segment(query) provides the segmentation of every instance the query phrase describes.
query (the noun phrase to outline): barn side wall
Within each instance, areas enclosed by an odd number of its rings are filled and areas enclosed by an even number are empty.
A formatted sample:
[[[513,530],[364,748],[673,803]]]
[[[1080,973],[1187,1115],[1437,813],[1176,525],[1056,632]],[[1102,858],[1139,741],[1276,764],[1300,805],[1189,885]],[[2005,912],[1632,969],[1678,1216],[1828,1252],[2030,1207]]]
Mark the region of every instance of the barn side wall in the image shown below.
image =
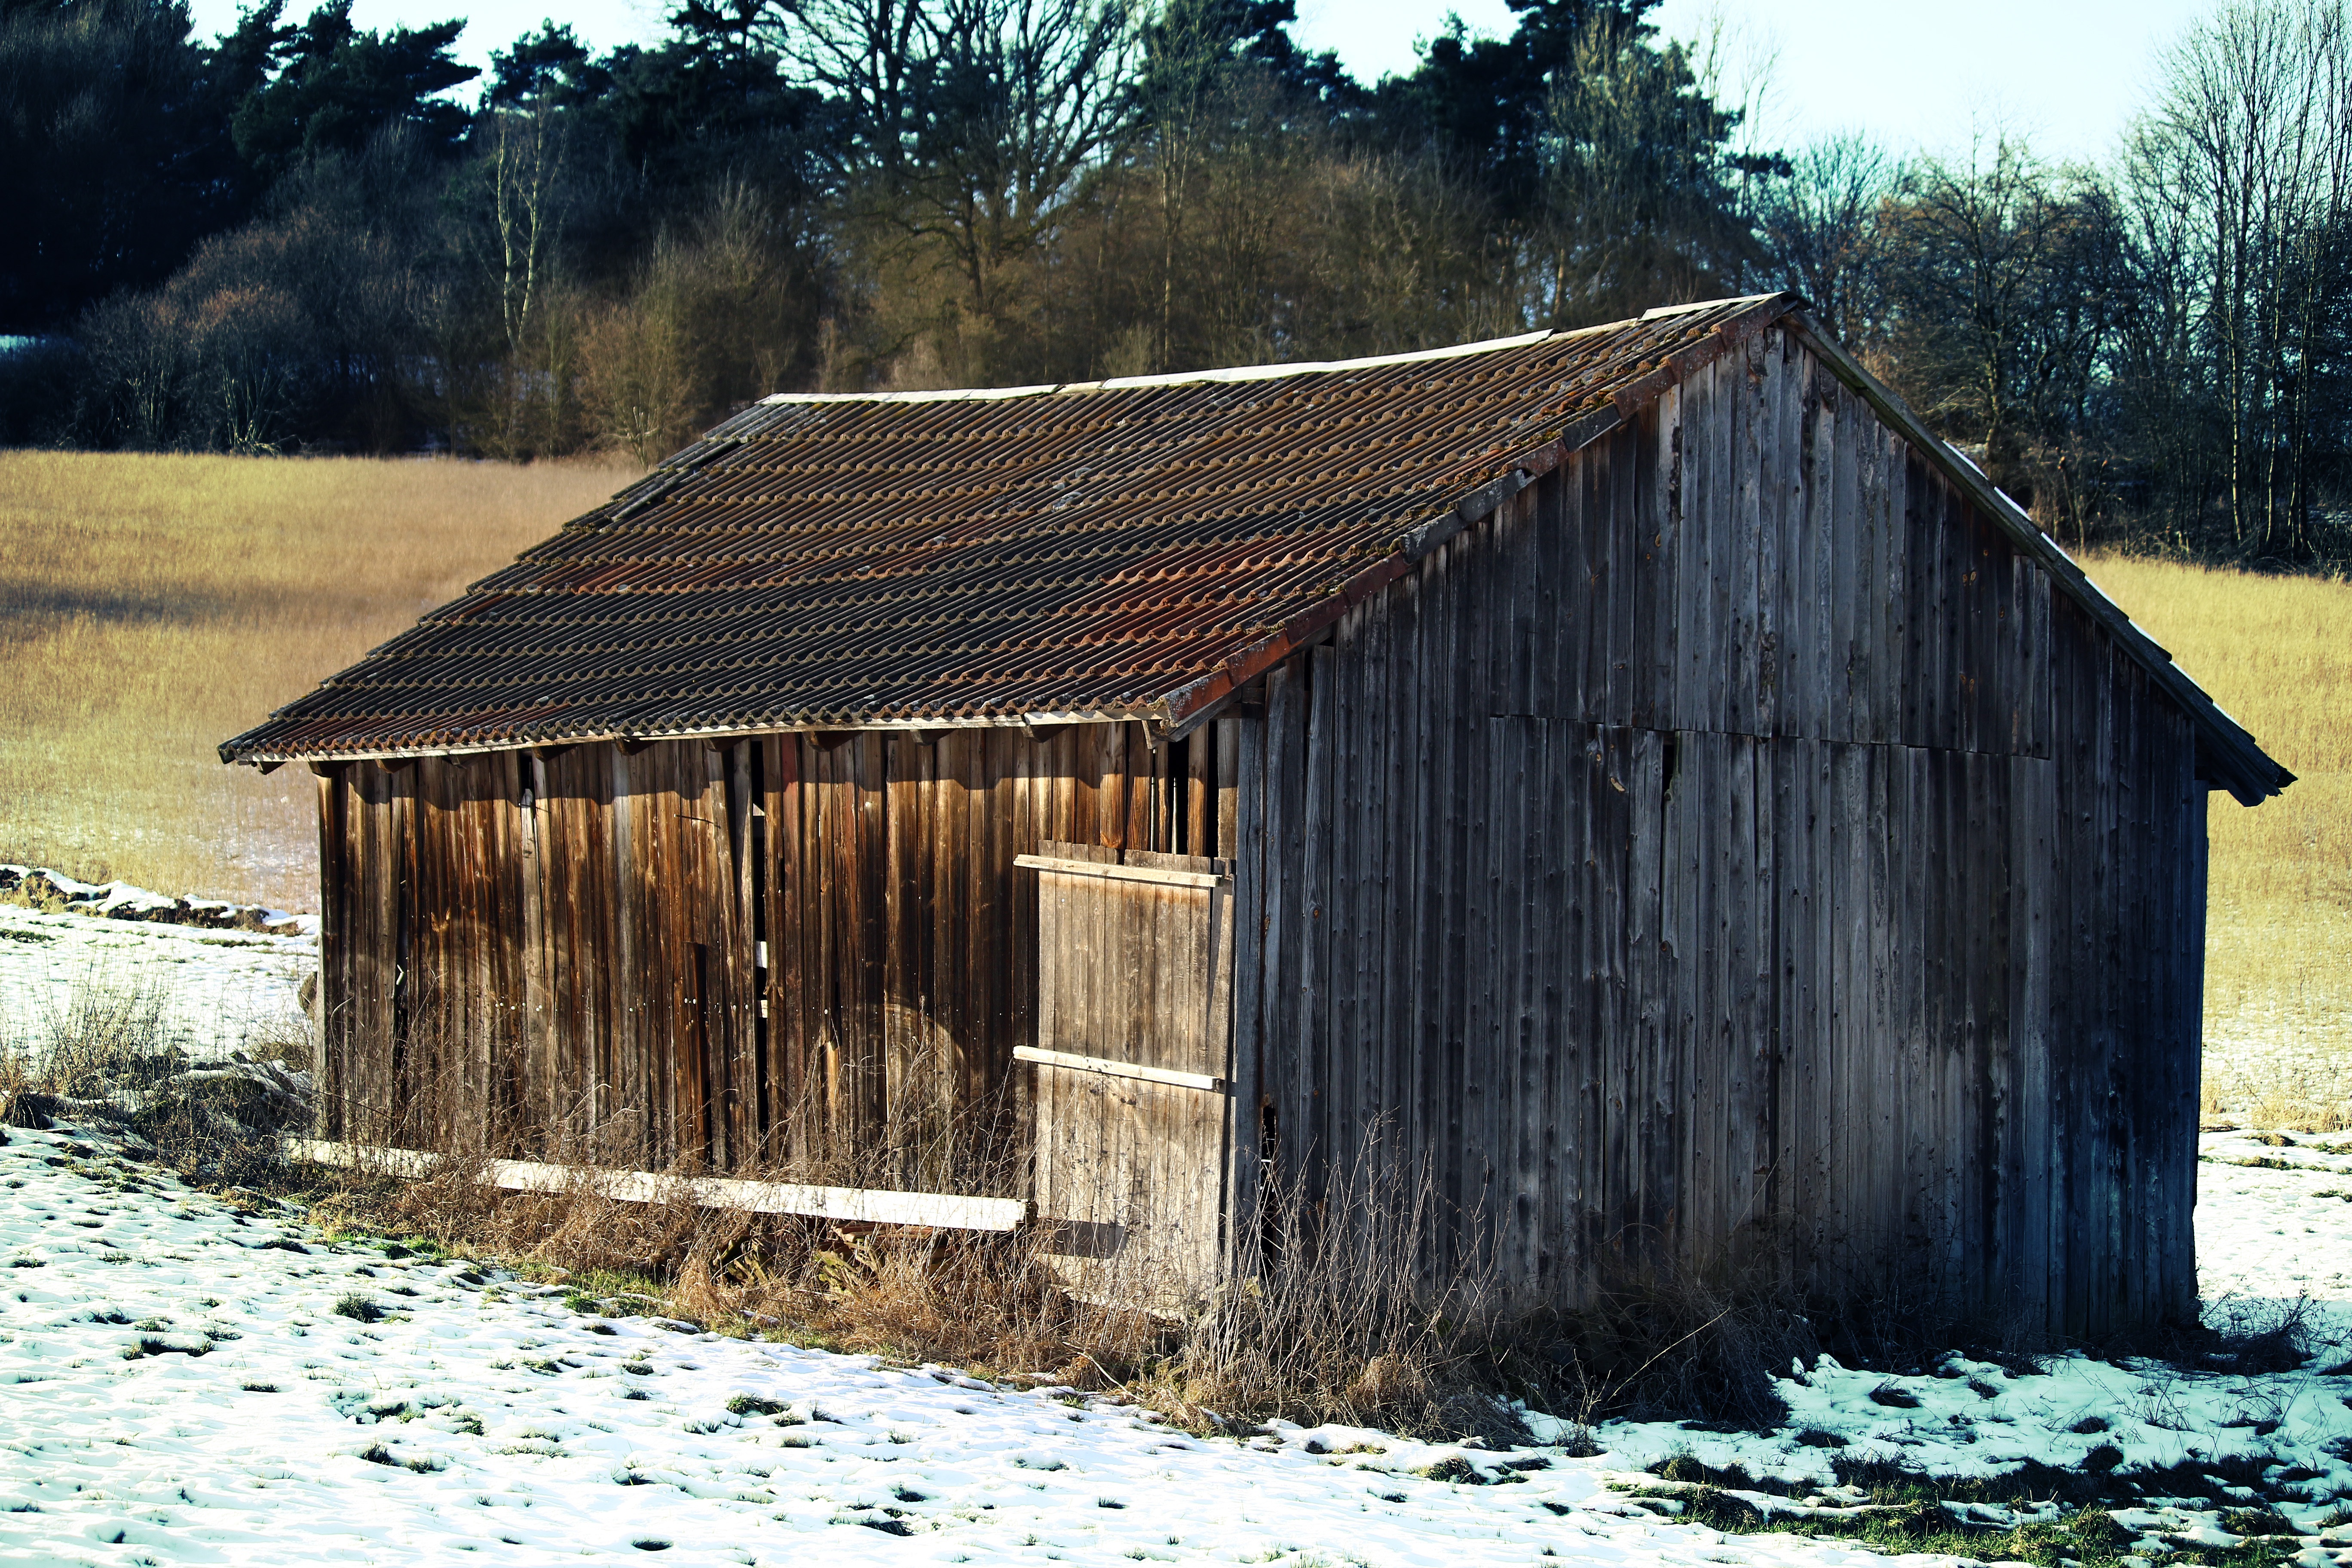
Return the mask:
[[[1288,1173],[1315,1185],[1355,1175],[1361,1146],[1405,1184],[1427,1179],[1451,1224],[1433,1272],[1489,1261],[1526,1295],[1571,1299],[1622,1267],[1747,1271],[2046,1331],[2087,1335],[2185,1311],[2194,1293],[2190,1235],[2205,807],[2187,722],[1986,519],[1790,338],[1769,332],[1528,489],[1269,682],[1262,782],[1262,963],[1243,982],[1242,1049]]]
[[[1012,1047],[1034,1042],[1035,876],[1012,863],[1047,839],[1205,856],[1234,842],[1239,721],[1227,719],[1173,746],[1151,747],[1138,724],[1083,724],[1040,742],[1012,730],[859,735],[829,744],[803,736],[657,743],[630,755],[609,744],[579,745],[543,760],[526,752],[338,764],[320,778],[323,887],[324,1131],[328,1137],[631,1166],[779,1172],[889,1185],[1017,1188],[1021,1097]]]

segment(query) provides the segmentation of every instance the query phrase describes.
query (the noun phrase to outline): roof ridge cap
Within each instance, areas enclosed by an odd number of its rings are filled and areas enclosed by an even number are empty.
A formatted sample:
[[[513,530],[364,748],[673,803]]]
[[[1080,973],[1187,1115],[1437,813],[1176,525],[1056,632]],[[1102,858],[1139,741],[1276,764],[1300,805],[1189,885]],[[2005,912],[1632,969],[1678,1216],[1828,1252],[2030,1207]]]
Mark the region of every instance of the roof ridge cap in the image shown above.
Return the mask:
[[[1548,329],[1442,348],[1334,361],[1290,362],[999,389],[945,389],[927,391],[845,393],[777,393],[760,400],[772,405],[852,403],[906,403],[997,400],[1056,394],[1222,383],[1243,383],[1424,363],[1435,363],[1531,345],[1555,338],[1567,339],[1633,324],[1622,321],[1569,331]]]
[[[1641,321],[1651,321],[1721,308],[1758,304],[1789,296],[1790,290],[1769,290],[1750,295],[1727,297],[1687,302],[1680,305],[1655,307],[1646,310],[1637,320]],[[1611,323],[1617,326],[1628,323]]]

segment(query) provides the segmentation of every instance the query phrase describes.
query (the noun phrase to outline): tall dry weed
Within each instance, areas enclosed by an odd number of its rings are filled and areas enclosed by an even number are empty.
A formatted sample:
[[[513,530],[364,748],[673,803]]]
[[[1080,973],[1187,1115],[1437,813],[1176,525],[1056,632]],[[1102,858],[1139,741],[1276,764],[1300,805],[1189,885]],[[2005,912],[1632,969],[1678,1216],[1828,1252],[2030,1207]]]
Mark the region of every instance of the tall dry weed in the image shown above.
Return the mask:
[[[1517,1421],[1496,1398],[1493,1372],[1513,1325],[1489,1259],[1473,1251],[1433,1264],[1428,1241],[1449,1227],[1427,1168],[1392,1159],[1377,1133],[1332,1170],[1323,1188],[1310,1192],[1296,1176],[1270,1171],[1249,1222],[1241,1226],[1232,1280],[1217,1289],[1189,1325],[1181,1352],[1160,1377],[1165,1397],[1183,1406],[1501,1442],[1525,1436]]]
[[[286,1176],[278,1138],[309,1114],[297,1073],[309,1064],[313,1046],[291,1022],[268,1046],[268,1062],[238,1051],[226,1060],[194,1060],[180,1046],[167,1022],[163,996],[152,984],[87,982],[75,989],[66,1005],[29,1020],[14,1019],[0,1038],[0,1122],[42,1127],[58,1116],[92,1118],[119,1126],[152,1144],[156,1154],[187,1176],[217,1182],[282,1184]]]

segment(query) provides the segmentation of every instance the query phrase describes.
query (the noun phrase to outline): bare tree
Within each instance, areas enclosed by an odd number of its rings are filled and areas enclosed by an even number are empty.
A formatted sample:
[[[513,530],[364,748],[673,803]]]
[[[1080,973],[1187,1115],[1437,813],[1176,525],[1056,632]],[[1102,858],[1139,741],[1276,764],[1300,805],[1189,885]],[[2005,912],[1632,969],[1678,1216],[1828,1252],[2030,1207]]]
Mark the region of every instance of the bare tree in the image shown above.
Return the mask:
[[[1925,160],[1906,174],[1882,210],[1872,243],[1882,247],[1885,305],[1882,343],[1898,382],[1929,416],[1958,438],[1982,443],[1989,472],[2024,500],[2034,500],[2036,471],[2053,453],[2064,454],[2088,418],[2089,404],[2113,329],[2117,263],[2113,202],[2102,182],[2090,171],[2045,165],[2023,142],[2000,134],[1975,145],[1967,160]]]
[[[1138,124],[1131,84],[1142,31],[1129,0],[730,0],[724,9],[708,0],[690,0],[680,18],[692,28],[760,42],[792,62],[803,79],[844,105],[848,121],[835,155],[837,174],[865,211],[913,240],[938,242],[963,283],[970,310],[984,321],[1003,310],[1001,283],[1007,270],[1050,241],[1082,177],[1124,146]]]
[[[490,134],[492,221],[498,245],[496,285],[501,321],[510,353],[520,354],[550,280],[562,217],[556,195],[563,161],[562,127],[543,98],[527,107],[493,110]]]
[[[2333,314],[2345,300],[2347,197],[2352,195],[2352,48],[2341,0],[2244,0],[2191,30],[2168,58],[2159,108],[2138,130],[2132,156],[2142,204],[2185,243],[2181,261],[2202,287],[2198,331],[2207,347],[2225,446],[2227,508],[2232,542],[2242,553],[2303,555],[2310,551],[2316,386],[2342,351]]]
[[[1826,323],[1842,338],[1859,342],[1868,334],[1875,308],[1876,268],[1881,259],[1877,228],[1882,205],[1893,194],[1902,172],[1885,153],[1858,132],[1817,141],[1792,158],[1788,177],[1764,184],[1756,205],[1758,229],[1769,256],[1768,282],[1805,294]]]

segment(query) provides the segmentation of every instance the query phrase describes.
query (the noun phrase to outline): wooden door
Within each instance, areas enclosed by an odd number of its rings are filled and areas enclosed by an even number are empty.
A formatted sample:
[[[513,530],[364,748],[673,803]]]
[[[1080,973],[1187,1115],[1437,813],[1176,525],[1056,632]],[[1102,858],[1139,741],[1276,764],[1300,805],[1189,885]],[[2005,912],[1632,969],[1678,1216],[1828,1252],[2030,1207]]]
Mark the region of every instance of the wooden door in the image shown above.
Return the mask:
[[[1016,1047],[1016,1058],[1035,1064],[1034,1145],[1037,1210],[1076,1283],[1141,1302],[1183,1299],[1213,1284],[1222,1257],[1231,1068],[1232,882],[1229,861],[1050,842],[1015,862],[1038,873],[1037,1046]]]

